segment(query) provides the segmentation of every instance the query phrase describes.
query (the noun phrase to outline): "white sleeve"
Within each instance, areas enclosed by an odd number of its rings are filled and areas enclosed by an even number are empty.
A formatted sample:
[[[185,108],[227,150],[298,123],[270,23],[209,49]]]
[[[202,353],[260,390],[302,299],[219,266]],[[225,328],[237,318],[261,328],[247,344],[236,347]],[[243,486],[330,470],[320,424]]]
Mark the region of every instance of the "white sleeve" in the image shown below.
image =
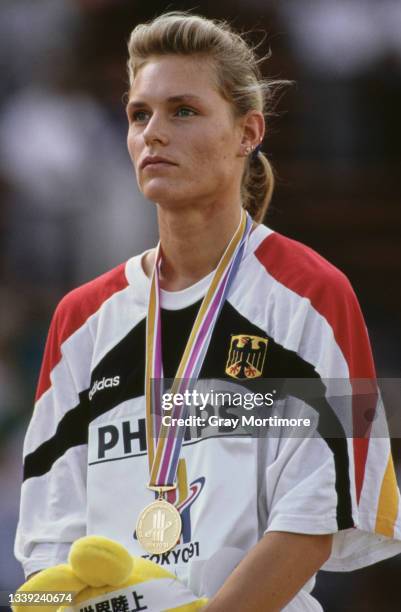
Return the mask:
[[[338,530],[337,515],[336,471],[333,454],[324,440],[319,437],[288,437],[277,440],[277,454],[275,459],[265,470],[265,483],[267,514],[266,532],[271,531],[283,531],[296,533],[319,534],[331,533]]]
[[[24,443],[24,478],[21,491],[20,514],[15,543],[15,556],[22,564],[25,575],[66,561],[71,543],[86,533],[86,483],[87,449],[87,393],[85,389],[88,375],[84,373],[83,364],[89,341],[87,330],[83,329],[74,332],[74,343],[68,338],[61,343],[63,332],[58,308],[51,324],[47,341],[33,414]],[[77,350],[82,354],[77,362],[75,358]]]
[[[331,571],[353,571],[401,552],[401,501],[381,399],[377,389],[376,375],[366,326],[356,297],[348,281],[337,271],[332,271],[322,283],[317,276],[316,285],[309,292],[310,307],[305,317],[306,298],[298,300],[298,310],[290,315],[281,342],[295,351],[308,363],[313,365],[318,375],[328,388],[349,385],[349,391],[339,393],[346,398],[345,412],[338,412],[335,403],[337,392],[327,392],[327,399],[335,415],[344,427],[344,438],[337,433],[331,438],[282,438],[274,443],[275,453],[265,464],[265,511],[263,525],[267,531],[280,530],[313,534],[334,532],[332,554],[322,568]]]
[[[269,448],[269,455],[261,472],[263,476],[261,503],[261,515],[264,519],[265,531],[283,531],[295,533],[316,534],[332,533],[334,537],[331,555],[322,568],[331,571],[351,571],[401,553],[401,543],[399,537],[387,537],[378,532],[379,520],[383,520],[385,528],[389,521],[383,511],[385,521],[380,513],[380,506],[392,499],[389,493],[383,495],[383,488],[387,486],[390,492],[394,492],[394,522],[397,530],[400,512],[399,505],[399,493],[395,485],[388,439],[373,436],[370,441],[368,463],[373,466],[378,475],[381,469],[383,482],[377,495],[377,479],[365,479],[365,487],[359,505],[356,500],[354,469],[352,458],[354,439],[343,437],[324,439],[317,434],[306,437],[292,435],[266,439],[265,447]],[[368,500],[368,486],[371,486]]]

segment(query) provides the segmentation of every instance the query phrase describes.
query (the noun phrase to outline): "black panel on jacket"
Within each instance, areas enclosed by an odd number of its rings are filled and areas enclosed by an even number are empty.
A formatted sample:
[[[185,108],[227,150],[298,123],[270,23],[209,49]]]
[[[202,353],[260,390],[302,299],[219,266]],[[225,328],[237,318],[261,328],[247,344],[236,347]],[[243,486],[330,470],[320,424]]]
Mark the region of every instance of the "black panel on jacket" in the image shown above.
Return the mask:
[[[54,462],[70,448],[87,442],[88,426],[90,422],[127,400],[142,396],[144,392],[146,319],[143,319],[117,344],[105,355],[92,372],[89,389],[81,393],[79,404],[66,413],[60,422],[55,435],[25,458],[24,479],[44,474],[50,470]],[[232,335],[249,335],[268,339],[262,377],[272,379],[305,378],[316,379],[317,384],[323,384],[313,366],[301,358],[298,354],[283,347],[267,336],[264,331],[241,315],[229,302],[225,302],[212,335],[212,339],[199,376],[204,379],[228,378],[226,368]],[[162,352],[165,378],[174,378],[189,335],[202,300],[181,310],[162,310]],[[332,429],[339,436],[325,440],[333,453],[336,469],[336,490],[338,495],[337,518],[339,529],[353,527],[351,511],[350,486],[348,470],[349,461],[346,440],[341,435],[341,427],[329,404],[323,400],[312,406],[320,413],[324,410],[326,422],[329,418]],[[106,393],[96,392],[89,401],[90,391],[97,380],[110,379],[119,375],[119,385],[108,387]],[[241,380],[241,384],[248,385],[248,381]]]

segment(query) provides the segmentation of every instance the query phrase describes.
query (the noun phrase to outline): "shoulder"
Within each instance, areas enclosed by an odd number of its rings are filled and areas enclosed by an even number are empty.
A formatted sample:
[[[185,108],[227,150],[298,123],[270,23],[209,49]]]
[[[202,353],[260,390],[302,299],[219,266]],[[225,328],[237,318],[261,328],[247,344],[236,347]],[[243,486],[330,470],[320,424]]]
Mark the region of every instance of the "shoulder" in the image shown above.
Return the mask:
[[[316,306],[331,297],[335,297],[336,301],[351,300],[355,298],[351,284],[345,274],[311,248],[298,241],[289,238],[277,232],[272,232],[259,244],[254,253],[259,263],[269,276],[289,290],[297,294],[301,297],[307,298]]]
[[[58,306],[57,309],[62,311],[79,310],[90,313],[98,308],[109,298],[115,293],[122,290],[128,285],[128,281],[125,271],[126,263],[124,262],[112,269],[90,281],[72,290],[63,297]]]
[[[280,318],[286,322],[287,331],[301,321],[311,337],[313,329],[316,337],[323,338],[323,330],[326,330],[326,340],[333,336],[345,359],[351,376],[361,378],[374,376],[374,369],[367,330],[358,300],[350,283],[345,274],[308,246],[272,231],[257,247],[254,252],[259,268],[264,271],[266,280],[264,284],[274,295],[273,303],[277,306]],[[308,319],[309,327],[305,326]]]
[[[65,295],[59,303],[55,311],[53,323],[57,325],[59,343],[68,337],[88,319],[100,309],[105,302],[115,294],[125,289],[129,285],[125,270],[126,264],[122,263],[111,270],[88,282],[74,289]]]
[[[75,338],[74,345],[78,354],[82,354],[87,343],[82,340],[82,336],[77,337],[76,332],[84,327],[87,320],[99,310],[105,302],[117,292],[122,290],[129,284],[125,274],[125,264],[120,264],[119,266],[66,294],[59,303],[54,313],[48,335],[36,395],[37,401],[51,385],[50,375],[54,368],[62,359],[62,347],[65,342]]]

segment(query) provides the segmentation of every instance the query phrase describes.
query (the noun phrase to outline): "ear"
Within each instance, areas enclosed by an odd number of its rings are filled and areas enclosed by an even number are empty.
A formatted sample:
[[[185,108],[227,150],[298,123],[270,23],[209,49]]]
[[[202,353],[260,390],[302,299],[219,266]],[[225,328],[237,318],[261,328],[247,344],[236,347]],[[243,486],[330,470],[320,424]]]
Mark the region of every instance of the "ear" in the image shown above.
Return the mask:
[[[265,132],[265,121],[263,113],[261,111],[251,110],[246,115],[241,118],[241,123],[242,135],[239,154],[241,156],[247,156],[257,146],[262,142]]]

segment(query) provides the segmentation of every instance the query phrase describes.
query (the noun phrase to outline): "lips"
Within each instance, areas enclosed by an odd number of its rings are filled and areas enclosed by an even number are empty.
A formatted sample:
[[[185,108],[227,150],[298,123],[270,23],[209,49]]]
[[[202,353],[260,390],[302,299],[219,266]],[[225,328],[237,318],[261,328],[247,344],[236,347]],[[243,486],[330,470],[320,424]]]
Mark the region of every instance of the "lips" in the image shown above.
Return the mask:
[[[167,159],[160,156],[146,156],[140,165],[140,169],[144,169],[145,167],[155,165],[153,166],[172,165],[178,165],[173,162]]]

